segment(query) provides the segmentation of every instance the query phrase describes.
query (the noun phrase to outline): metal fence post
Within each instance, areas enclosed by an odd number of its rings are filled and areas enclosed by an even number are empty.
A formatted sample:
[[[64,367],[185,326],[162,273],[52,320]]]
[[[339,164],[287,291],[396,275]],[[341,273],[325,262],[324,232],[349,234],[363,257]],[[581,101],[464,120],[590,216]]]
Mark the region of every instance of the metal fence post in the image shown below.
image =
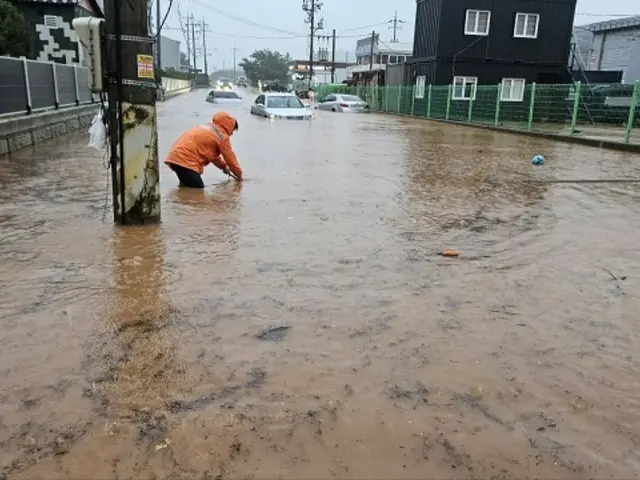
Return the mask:
[[[74,78],[75,92],[76,102],[75,100],[76,105],[79,105],[80,101],[79,88],[78,79],[78,75],[77,64],[73,64],[74,72]]]
[[[432,84],[429,84],[428,88],[428,92],[427,111],[427,118],[430,118],[431,116],[431,111],[432,91]]]
[[[57,78],[56,74],[57,70],[56,66],[56,62],[55,61],[51,63],[52,71],[53,84],[54,94],[54,104],[56,109],[59,108],[59,95]]]
[[[398,87],[398,97],[397,101],[398,103],[397,110],[397,114],[400,115],[401,113],[401,109],[402,93],[403,87],[404,86],[400,85]]]
[[[472,123],[473,108],[474,100],[473,96],[469,99],[468,112],[468,117],[467,119],[468,123]]]
[[[410,115],[413,116],[414,116],[415,104],[415,100],[416,88],[415,83],[412,87],[412,93],[411,110]]]
[[[579,109],[579,105],[581,90],[581,82],[576,82],[575,87],[575,96],[574,100],[570,134],[572,135],[575,133],[575,129],[577,122]]]
[[[446,111],[445,120],[449,121],[450,115],[451,104],[452,96],[452,92],[453,88],[452,84],[449,84],[448,87],[447,100]]]
[[[503,84],[501,81],[498,85],[496,99],[495,111],[494,122],[494,126],[499,126],[500,116],[501,99],[502,95]]]
[[[629,144],[631,140],[631,135],[633,127],[635,120],[636,110],[637,110],[640,91],[640,79],[635,84],[631,102],[629,114],[626,127],[625,138],[625,144]]]
[[[23,69],[24,75],[25,84],[26,100],[26,109],[28,114],[30,114],[32,110],[32,101],[30,87],[28,68],[28,61],[26,58],[22,58]]]
[[[528,121],[528,130],[531,130],[533,125],[534,117],[535,106],[536,88],[536,83],[534,82],[531,87],[529,112]]]
[[[390,87],[391,86],[387,85],[385,87],[385,113],[388,113],[389,109],[389,93]]]

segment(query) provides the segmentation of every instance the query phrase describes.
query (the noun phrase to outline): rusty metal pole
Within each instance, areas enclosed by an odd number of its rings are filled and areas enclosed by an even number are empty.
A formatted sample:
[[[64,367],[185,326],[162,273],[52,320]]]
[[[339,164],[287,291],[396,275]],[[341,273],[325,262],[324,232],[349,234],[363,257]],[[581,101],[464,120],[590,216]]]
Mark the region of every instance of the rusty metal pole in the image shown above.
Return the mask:
[[[106,57],[111,134],[112,166],[114,170],[113,185],[114,221],[123,225],[155,224],[160,222],[161,210],[157,140],[157,119],[155,107],[157,92],[154,70],[154,38],[149,36],[148,23],[148,1],[105,0],[106,42]]]

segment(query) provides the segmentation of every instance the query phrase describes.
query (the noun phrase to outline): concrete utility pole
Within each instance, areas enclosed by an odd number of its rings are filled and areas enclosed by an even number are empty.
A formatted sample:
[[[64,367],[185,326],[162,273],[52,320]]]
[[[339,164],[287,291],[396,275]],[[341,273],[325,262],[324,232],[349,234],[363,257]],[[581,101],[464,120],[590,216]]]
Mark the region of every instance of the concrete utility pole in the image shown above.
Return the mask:
[[[335,72],[336,68],[335,65],[336,43],[336,31],[334,28],[332,31],[332,57],[331,78],[331,83],[335,83]]]
[[[161,17],[161,9],[160,0],[155,0],[156,4],[156,36],[157,40],[156,41],[157,69],[159,72],[162,68],[161,49],[161,38],[160,34],[162,18]]]
[[[160,222],[161,210],[157,140],[157,121],[155,104],[157,92],[154,71],[154,38],[149,36],[147,2],[120,0],[105,0],[106,40],[106,70],[111,131],[111,158],[114,213],[114,220],[123,225],[135,225]]]
[[[311,0],[310,21],[310,40],[309,63],[309,87],[311,90],[313,78],[314,73],[313,70],[313,63],[314,41],[315,19],[315,0]]]
[[[187,63],[190,64],[191,62],[191,52],[190,31],[190,27],[189,16],[186,17],[186,22],[185,24],[183,33],[186,41],[187,53]]]
[[[310,26],[310,34],[309,41],[310,39],[309,58],[309,88],[313,87],[312,86],[314,72],[313,69],[314,58],[313,60],[314,48],[314,35],[316,31],[315,16],[316,12],[321,10],[322,4],[320,0],[310,0],[310,5],[308,0],[303,0],[302,10],[306,12],[307,16],[305,20]]]
[[[207,42],[206,35],[208,24],[203,20],[202,19],[201,26],[201,30],[203,46],[203,65],[204,71],[202,72],[208,75],[208,74],[207,47]]]
[[[234,82],[236,79],[236,54],[238,50],[234,44],[233,51],[233,76]]]
[[[196,63],[196,50],[195,31],[195,27],[196,23],[192,13],[191,16],[191,21],[190,25],[191,25],[192,47],[193,63],[192,67],[194,71],[197,70]]]
[[[398,19],[397,11],[395,11],[393,19],[392,19],[387,22],[393,26],[388,27],[393,30],[393,38],[392,42],[394,43],[398,43],[397,36],[397,31],[402,29],[401,24],[407,23],[405,21]]]
[[[373,70],[374,51],[376,35],[375,31],[376,30],[372,31],[371,39],[370,56],[370,70]]]

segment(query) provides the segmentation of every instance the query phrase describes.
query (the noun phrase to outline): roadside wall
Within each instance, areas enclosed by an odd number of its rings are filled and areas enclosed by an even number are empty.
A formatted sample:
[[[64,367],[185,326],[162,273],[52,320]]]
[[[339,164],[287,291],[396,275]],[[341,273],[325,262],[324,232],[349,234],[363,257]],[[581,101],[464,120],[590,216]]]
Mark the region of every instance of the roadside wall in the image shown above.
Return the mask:
[[[98,104],[91,104],[82,106],[56,110],[9,118],[0,120],[0,155],[16,152],[23,148],[39,144],[47,140],[62,136],[68,133],[82,129],[87,130],[98,109]]]
[[[23,114],[10,116],[4,118],[0,117],[0,156],[15,152],[23,148],[36,145],[48,140],[79,130],[87,131],[93,118],[99,109],[99,103],[93,103],[74,107],[70,107],[44,111],[27,115]],[[190,84],[189,80],[163,79],[163,85],[166,89],[165,100],[190,90]]]

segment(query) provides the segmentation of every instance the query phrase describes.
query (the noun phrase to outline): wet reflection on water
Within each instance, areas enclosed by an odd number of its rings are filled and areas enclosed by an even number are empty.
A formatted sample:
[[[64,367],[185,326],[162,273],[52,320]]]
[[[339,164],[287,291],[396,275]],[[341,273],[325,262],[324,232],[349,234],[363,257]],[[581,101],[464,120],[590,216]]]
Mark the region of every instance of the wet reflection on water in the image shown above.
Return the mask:
[[[232,140],[248,179],[240,185],[212,169],[205,171],[205,191],[179,189],[174,174],[162,166],[163,225],[120,229],[102,220],[108,176],[100,160],[78,134],[0,161],[0,286],[4,295],[0,313],[0,478],[373,478],[476,477],[638,477],[640,421],[635,353],[640,345],[638,281],[640,217],[637,185],[543,184],[538,179],[640,177],[636,156],[389,116],[319,113],[313,122],[272,122],[248,115],[248,103],[236,109],[241,128]],[[198,91],[160,105],[160,150],[165,153],[182,130],[212,117],[213,109]],[[540,151],[548,157],[546,166],[533,169],[529,158]],[[460,259],[442,258],[444,248],[459,249]]]

